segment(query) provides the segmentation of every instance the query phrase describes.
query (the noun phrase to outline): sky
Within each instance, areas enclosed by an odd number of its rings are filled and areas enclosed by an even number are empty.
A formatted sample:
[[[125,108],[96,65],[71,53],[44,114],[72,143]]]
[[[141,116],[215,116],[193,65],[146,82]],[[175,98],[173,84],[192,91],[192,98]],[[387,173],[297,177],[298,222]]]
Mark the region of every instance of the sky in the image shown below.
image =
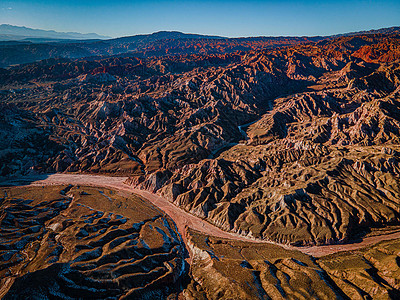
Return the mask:
[[[9,24],[34,28],[67,32],[96,33],[113,37],[126,36],[168,30],[232,37],[247,36],[302,36],[327,35],[395,26],[400,26],[400,0],[379,1],[373,0],[301,1],[281,0],[283,1],[231,0],[178,1],[152,0],[146,1],[108,0],[0,0],[0,24]]]

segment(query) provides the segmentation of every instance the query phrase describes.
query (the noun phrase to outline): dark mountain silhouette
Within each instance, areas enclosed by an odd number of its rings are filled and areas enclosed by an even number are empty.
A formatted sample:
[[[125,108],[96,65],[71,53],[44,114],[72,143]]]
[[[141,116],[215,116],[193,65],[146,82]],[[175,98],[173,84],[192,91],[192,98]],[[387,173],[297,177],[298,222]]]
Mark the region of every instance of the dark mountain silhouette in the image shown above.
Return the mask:
[[[48,30],[34,29],[22,26],[17,26],[6,24],[0,24],[0,40],[13,40],[40,39],[44,39],[48,40],[50,39],[59,40],[66,39],[70,40],[95,39],[107,39],[111,37],[99,35],[95,33],[89,33],[85,34],[74,32],[57,32],[53,30]]]

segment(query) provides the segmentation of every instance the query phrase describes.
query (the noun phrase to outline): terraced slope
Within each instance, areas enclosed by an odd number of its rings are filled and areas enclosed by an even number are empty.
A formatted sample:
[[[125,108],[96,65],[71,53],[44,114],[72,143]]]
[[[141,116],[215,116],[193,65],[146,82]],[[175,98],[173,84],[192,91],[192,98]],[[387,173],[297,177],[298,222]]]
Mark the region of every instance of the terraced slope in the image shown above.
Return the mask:
[[[287,250],[275,245],[260,245],[217,238],[190,231],[189,249],[195,254],[192,267],[192,281],[185,291],[185,296],[190,299],[311,299],[399,299],[399,240],[380,243],[371,247],[351,252],[342,252],[332,255],[314,259],[297,251]]]
[[[0,295],[6,299],[36,298],[45,299],[63,298],[98,299],[132,299],[165,298],[170,295],[179,292],[181,279],[185,276],[185,248],[172,220],[146,202],[136,197],[121,197],[111,190],[74,186],[1,188],[0,227],[0,272],[1,284]]]
[[[197,255],[193,263],[192,270],[193,281],[185,292],[188,299],[301,299],[309,299],[311,294],[315,299],[341,299],[345,298],[323,270],[311,260],[308,256],[296,251],[290,251],[274,245],[256,245],[249,243],[220,239],[203,235],[193,231],[189,245],[190,249]]]
[[[328,273],[330,277],[350,299],[363,299],[367,298],[376,299],[398,299],[400,296],[400,271],[399,266],[400,254],[399,250],[400,240],[394,240],[380,243],[376,245],[357,251],[335,254],[318,259],[317,263]]]

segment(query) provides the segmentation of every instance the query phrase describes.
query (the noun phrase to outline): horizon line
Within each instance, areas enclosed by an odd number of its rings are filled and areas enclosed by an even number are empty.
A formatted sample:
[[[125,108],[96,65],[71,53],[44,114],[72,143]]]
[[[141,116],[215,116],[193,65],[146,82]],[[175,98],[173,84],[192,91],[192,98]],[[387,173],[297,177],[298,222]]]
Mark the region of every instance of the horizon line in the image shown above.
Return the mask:
[[[57,31],[53,29],[47,29],[27,27],[26,25],[17,25],[6,23],[2,23],[0,26],[4,25],[42,31],[52,32],[64,34],[75,34],[88,35],[92,34],[97,35],[100,37],[106,37],[102,40],[107,40],[114,39],[145,35],[150,35],[163,32],[174,33],[180,33],[188,35],[200,35],[208,37],[216,37],[225,39],[246,38],[271,37],[327,37],[347,34],[360,33],[366,33],[372,31],[376,31],[384,29],[389,29],[399,27],[400,29],[400,24],[386,27],[374,28],[357,31],[352,31],[323,35],[309,35],[303,34],[299,35],[295,34],[291,35],[290,34],[280,35],[258,35],[236,36],[227,36],[209,33],[191,32],[186,32],[178,30],[174,30],[164,29],[157,30],[150,33],[139,33],[117,36],[108,36],[102,33],[90,32],[64,31]]]

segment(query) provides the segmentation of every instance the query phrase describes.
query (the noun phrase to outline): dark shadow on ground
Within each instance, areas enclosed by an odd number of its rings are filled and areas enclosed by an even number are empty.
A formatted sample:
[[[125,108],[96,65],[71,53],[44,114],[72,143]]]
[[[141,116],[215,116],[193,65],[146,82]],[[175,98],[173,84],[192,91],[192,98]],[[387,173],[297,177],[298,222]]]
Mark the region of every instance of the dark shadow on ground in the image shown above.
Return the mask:
[[[0,177],[0,187],[13,186],[22,186],[31,184],[33,182],[46,179],[52,174],[33,174],[35,175],[30,175],[14,177]]]

